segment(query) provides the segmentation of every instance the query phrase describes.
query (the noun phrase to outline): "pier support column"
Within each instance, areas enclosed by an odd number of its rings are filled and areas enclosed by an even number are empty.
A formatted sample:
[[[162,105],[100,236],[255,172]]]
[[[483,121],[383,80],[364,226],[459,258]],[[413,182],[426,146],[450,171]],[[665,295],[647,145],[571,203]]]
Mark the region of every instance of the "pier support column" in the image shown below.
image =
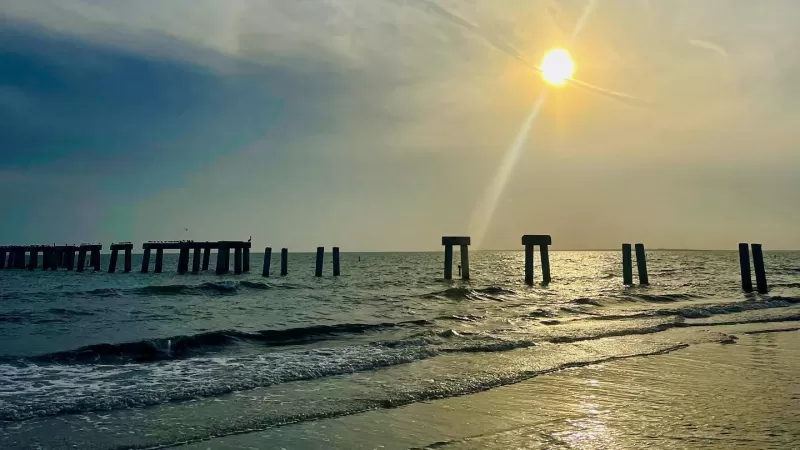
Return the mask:
[[[71,247],[67,252],[66,263],[65,265],[67,270],[70,271],[74,270],[76,251],[74,247]]]
[[[631,244],[623,244],[622,247],[623,271],[623,285],[633,285],[632,274],[632,263]]]
[[[529,285],[533,285],[534,281],[534,245],[524,245],[525,253],[525,259],[524,263],[525,271],[525,283]]]
[[[246,273],[249,272],[250,266],[250,248],[246,246],[242,249],[243,254],[242,261],[242,271]]]
[[[42,270],[45,271],[52,268],[52,261],[54,257],[54,250],[50,249],[43,249],[42,256]],[[52,269],[55,270],[57,269]]]
[[[25,269],[26,266],[25,261],[25,255],[26,251],[23,249],[19,249],[18,252],[17,256],[15,259],[17,268],[21,269]]]
[[[285,276],[288,275],[288,249],[286,248],[282,248],[281,253],[281,276]]]
[[[82,247],[80,249],[79,247],[78,258],[77,271],[79,272],[83,272],[85,267],[86,259],[86,249]]]
[[[269,277],[270,271],[271,260],[272,248],[268,247],[265,248],[264,256],[262,276],[267,277]]]
[[[61,249],[57,252],[59,252],[59,267],[63,267],[66,266],[67,252],[65,249]]]
[[[131,272],[132,266],[132,248],[127,248],[125,249],[124,258],[124,272],[127,273]]]
[[[28,264],[28,268],[29,270],[33,270],[37,268],[38,266],[38,250],[33,248],[30,251],[29,261]],[[43,264],[43,268],[45,268],[46,269],[48,261],[44,259]]]
[[[100,249],[98,248],[92,248],[91,253],[91,264],[95,272],[99,272],[101,263],[100,260]]]
[[[116,249],[112,249],[112,251],[109,263],[108,269],[108,273],[114,273],[116,269],[116,267],[118,256],[118,250]]]
[[[461,259],[461,264],[462,268],[461,275],[462,280],[469,280],[470,276],[469,271],[469,260],[468,245],[463,245],[463,243],[460,247]]]
[[[242,273],[243,253],[243,248],[240,246],[236,246],[234,252],[234,273],[238,275]]]
[[[756,280],[757,290],[760,293],[764,294],[768,292],[768,288],[763,259],[762,244],[751,244],[751,247]]]
[[[211,248],[206,246],[203,250],[203,256],[202,269],[203,271],[207,271],[209,267]]]
[[[201,247],[195,247],[193,251],[192,273],[196,273],[195,274],[199,273],[201,262]]]
[[[0,249],[0,269],[4,269],[5,267],[7,255],[7,251],[4,249]]]
[[[217,258],[216,265],[216,274],[219,275],[227,274],[229,271],[229,261],[230,249],[228,245],[224,244],[220,244],[218,248]]]
[[[540,245],[540,256],[542,261],[541,264],[543,276],[543,284],[546,285],[550,283],[551,279],[551,274],[549,256],[549,245]]]
[[[149,247],[144,249],[143,257],[142,260],[141,273],[148,273],[151,254],[151,250]]]
[[[549,246],[552,242],[551,235],[523,235],[521,242],[525,249],[525,283],[531,286],[534,282],[534,256],[535,246],[540,246],[540,252],[542,272],[542,284],[546,285],[550,282],[551,278],[549,258]]]
[[[315,274],[316,277],[322,277],[323,263],[324,251],[324,247],[317,247],[316,255]]]
[[[748,243],[739,243],[739,251],[740,267],[742,287],[743,291],[747,292],[751,292],[753,289],[750,264],[750,253]]]
[[[452,280],[452,275],[453,253],[453,249],[452,245],[445,245],[444,273],[443,275],[445,280]]]
[[[43,265],[48,263],[49,261],[50,269],[53,271],[58,271],[59,257],[58,251],[54,250],[50,253],[48,261],[43,261]]]
[[[163,267],[163,253],[164,253],[162,248],[157,248],[156,251],[156,258],[155,262],[154,273],[162,273]]]
[[[333,261],[333,276],[340,276],[340,248],[338,247],[333,247],[332,253]]]
[[[638,273],[639,281],[640,285],[649,285],[649,279],[647,269],[646,256],[644,244],[638,242],[635,246],[636,257]]]
[[[6,261],[5,269],[12,269],[14,264],[14,256],[15,252],[14,249],[10,249]]]
[[[182,245],[179,251],[178,270],[178,274],[184,274],[188,272],[189,256],[189,251],[190,249],[188,245]]]

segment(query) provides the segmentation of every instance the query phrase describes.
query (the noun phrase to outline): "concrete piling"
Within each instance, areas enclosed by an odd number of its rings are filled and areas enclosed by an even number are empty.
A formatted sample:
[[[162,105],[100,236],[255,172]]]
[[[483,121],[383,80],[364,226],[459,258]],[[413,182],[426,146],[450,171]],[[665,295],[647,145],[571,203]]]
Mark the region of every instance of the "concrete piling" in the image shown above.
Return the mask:
[[[462,268],[461,275],[462,280],[469,280],[469,271],[468,248],[471,242],[470,236],[442,236],[442,244],[445,248],[444,277],[445,280],[452,280],[453,245],[459,245],[461,249],[461,264]]]
[[[272,248],[268,247],[265,248],[264,256],[262,276],[267,277],[269,277],[270,271]]]
[[[751,274],[749,248],[748,243],[739,243],[739,254],[742,289],[746,292],[751,292],[753,289]]]
[[[5,268],[6,260],[7,256],[7,252],[5,248],[0,248],[0,270]]]
[[[242,271],[246,273],[249,272],[250,266],[250,250],[249,246],[245,246],[242,250],[243,253],[242,258]]]
[[[90,262],[92,267],[95,272],[99,272],[101,263],[100,258],[100,248],[95,246],[93,246],[91,250],[91,258]]]
[[[203,256],[202,269],[203,271],[207,271],[209,267],[211,248],[210,246],[206,246],[203,250]]]
[[[42,249],[42,271],[46,271],[51,268],[51,263],[53,250],[50,248],[46,247]]]
[[[127,273],[131,272],[132,268],[132,246],[130,247],[125,249],[124,258],[124,272]]]
[[[70,247],[67,252],[65,265],[67,270],[70,271],[74,270],[75,258],[76,254],[75,247]]]
[[[60,260],[59,261],[60,256],[58,252],[54,249],[50,254],[49,257],[49,261],[50,269],[53,271],[57,271],[58,269],[59,264]],[[43,265],[48,263],[48,261],[43,261]]]
[[[196,274],[199,273],[201,264],[201,247],[195,247],[193,250],[192,273]]]
[[[525,253],[525,260],[524,264],[525,268],[525,283],[529,285],[533,285],[534,281],[534,245],[524,245]]]
[[[243,250],[241,246],[236,246],[234,250],[234,273],[238,275],[242,273],[243,257]]]
[[[525,283],[531,286],[534,282],[534,247],[539,245],[542,270],[542,284],[548,284],[551,280],[551,276],[549,258],[549,246],[552,242],[551,235],[523,235],[521,241],[525,249]]]
[[[624,243],[622,246],[623,272],[623,285],[633,285],[632,272],[632,263],[631,244]]]
[[[227,274],[229,271],[229,263],[230,249],[227,244],[220,243],[218,250],[217,256],[216,269],[216,274],[219,275]]]
[[[162,273],[163,267],[163,248],[157,248],[156,251],[156,258],[155,262],[154,273]]]
[[[31,270],[38,268],[38,249],[34,248],[31,248],[30,253],[28,265],[28,269]],[[46,267],[47,262],[46,259],[43,263],[43,266]]]
[[[332,253],[333,257],[333,277],[340,276],[340,248],[338,247],[333,247]]]
[[[760,293],[764,294],[768,292],[768,288],[763,257],[762,244],[751,244],[753,261],[753,265],[755,272],[757,291]]]
[[[151,254],[151,248],[147,247],[143,249],[143,256],[141,269],[141,273],[148,273],[149,269],[149,265]]]
[[[85,265],[86,261],[86,248],[82,246],[79,248],[78,257],[77,272],[83,272],[84,270]]]
[[[638,242],[635,246],[636,257],[638,273],[639,281],[640,285],[649,285],[649,279],[647,271],[646,255],[645,250],[644,244]]]
[[[281,253],[281,276],[285,276],[288,275],[288,249],[286,248],[282,248]]]
[[[179,250],[178,271],[179,274],[184,274],[188,272],[189,258],[189,251],[190,249],[188,245],[181,245]]]
[[[112,249],[112,251],[109,263],[108,269],[108,273],[114,273],[116,269],[116,267],[118,256],[118,250],[116,249]]]
[[[315,274],[316,277],[322,277],[323,264],[324,252],[324,247],[317,247],[316,255]]]
[[[551,274],[549,256],[549,245],[541,245],[540,248],[541,265],[543,274],[543,284],[549,284],[551,281]]]

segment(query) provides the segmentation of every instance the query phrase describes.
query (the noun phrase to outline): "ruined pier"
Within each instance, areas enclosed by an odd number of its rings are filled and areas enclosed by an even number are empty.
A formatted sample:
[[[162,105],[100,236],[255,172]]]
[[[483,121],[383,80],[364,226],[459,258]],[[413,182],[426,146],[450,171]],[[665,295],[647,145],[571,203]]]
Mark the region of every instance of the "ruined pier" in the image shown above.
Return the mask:
[[[193,252],[191,272],[196,274],[201,270],[205,271],[209,269],[210,255],[212,249],[217,249],[216,274],[227,274],[230,270],[230,262],[231,250],[234,254],[234,273],[239,274],[249,271],[250,251],[251,243],[247,241],[206,241],[202,242],[196,241],[151,241],[143,244],[143,255],[141,273],[148,273],[152,251],[156,250],[154,273],[161,273],[163,269],[163,260],[164,250],[179,250],[179,255],[177,272],[182,274],[189,272],[189,265],[190,253]],[[202,266],[201,263],[201,251],[202,253]]]

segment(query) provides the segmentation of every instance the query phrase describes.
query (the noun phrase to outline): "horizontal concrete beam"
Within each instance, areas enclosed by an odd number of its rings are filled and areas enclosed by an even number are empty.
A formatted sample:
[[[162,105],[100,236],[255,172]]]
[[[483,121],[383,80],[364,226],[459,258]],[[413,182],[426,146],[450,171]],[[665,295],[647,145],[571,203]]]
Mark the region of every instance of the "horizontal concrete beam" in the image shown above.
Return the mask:
[[[251,248],[251,243],[246,241],[221,241],[217,242],[205,241],[186,241],[182,242],[178,241],[168,241],[164,242],[147,242],[142,245],[143,250],[151,249],[174,250],[179,250],[185,247],[192,249],[198,248],[203,249],[207,248],[214,249],[219,249],[221,244],[231,249],[240,248]]]
[[[133,249],[133,244],[131,243],[118,243],[114,244],[111,244],[110,249],[113,250],[124,250]]]
[[[471,245],[471,238],[467,236],[442,236],[442,245]]]
[[[552,245],[552,240],[550,235],[522,235],[522,245]]]

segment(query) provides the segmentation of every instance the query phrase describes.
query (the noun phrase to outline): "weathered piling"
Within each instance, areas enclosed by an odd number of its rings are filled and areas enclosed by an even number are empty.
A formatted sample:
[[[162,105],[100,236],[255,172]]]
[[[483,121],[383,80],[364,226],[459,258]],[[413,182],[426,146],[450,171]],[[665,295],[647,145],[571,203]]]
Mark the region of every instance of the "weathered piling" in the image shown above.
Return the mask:
[[[116,267],[118,256],[118,251],[117,249],[112,247],[110,260],[109,263],[108,269],[108,273],[114,273],[116,269]]]
[[[163,257],[164,249],[162,248],[157,248],[156,251],[156,258],[155,262],[154,273],[162,273],[163,269]]]
[[[13,268],[14,252],[14,251],[15,250],[11,249],[7,251],[7,255],[4,255],[3,260],[4,258],[4,268],[9,269]]]
[[[272,252],[272,248],[270,247],[265,247],[263,266],[262,275],[265,277],[269,277],[270,273],[271,258]]]
[[[649,279],[647,269],[646,256],[644,244],[638,242],[635,246],[636,257],[638,273],[639,281],[640,285],[649,285]]]
[[[79,248],[78,255],[77,272],[83,272],[85,267],[86,259],[86,248],[82,246],[80,247]]]
[[[739,254],[742,289],[746,292],[751,292],[753,289],[751,274],[749,248],[748,243],[739,243]]]
[[[768,293],[768,288],[763,257],[762,244],[751,244],[753,261],[753,265],[755,272],[757,291],[760,293]]]
[[[281,253],[281,276],[285,276],[288,275],[288,249],[286,248],[282,248]]]
[[[444,273],[443,275],[445,280],[451,280],[452,278],[453,251],[452,245],[445,245]]]
[[[445,248],[444,275],[445,280],[452,280],[453,248],[454,245],[459,245],[461,249],[461,263],[462,269],[461,276],[462,280],[469,280],[469,266],[468,247],[472,240],[467,236],[442,236],[442,244]]]
[[[461,272],[461,276],[462,280],[470,280],[469,262],[469,258],[468,245],[460,245],[461,265],[462,269]]]
[[[236,246],[234,250],[234,273],[238,275],[242,273],[243,257],[243,250],[241,246]]]
[[[201,261],[201,247],[197,246],[193,248],[193,250],[192,273],[196,274],[199,273],[200,269]]]
[[[250,266],[250,247],[245,245],[242,249],[243,254],[242,257],[242,271],[246,273],[249,272]]]
[[[75,247],[71,247],[67,250],[66,255],[66,261],[65,266],[68,271],[70,271],[74,270],[75,259],[76,253]]]
[[[151,248],[147,247],[145,247],[143,251],[143,256],[142,260],[141,273],[147,273],[149,270],[149,265],[151,254]]]
[[[338,247],[333,247],[332,253],[333,261],[333,276],[340,276],[340,248]]]
[[[228,245],[224,243],[220,243],[218,249],[216,265],[216,274],[219,275],[227,274],[229,271],[229,263],[230,249]]]
[[[323,264],[324,252],[324,247],[317,247],[316,255],[315,274],[316,277],[322,277]]]
[[[90,263],[93,268],[94,272],[99,272],[101,263],[100,256],[100,246],[91,246],[91,256]]]
[[[25,248],[20,248],[17,250],[17,254],[15,258],[15,262],[16,268],[20,269],[24,269],[26,267],[25,260],[25,255],[26,251]]]
[[[541,264],[543,276],[543,284],[549,284],[551,281],[551,274],[549,256],[549,244],[547,245],[540,245],[540,256],[542,261]]]
[[[53,249],[49,255],[49,260],[44,262],[43,260],[43,265],[49,263],[47,262],[49,261],[50,268],[53,271],[57,271],[58,269],[59,264],[60,260],[60,256],[57,249]]]
[[[624,243],[622,246],[623,272],[623,281],[624,285],[633,285],[632,272],[632,263],[631,244]]]
[[[188,272],[189,258],[189,252],[190,248],[188,244],[181,245],[179,250],[178,269],[178,274],[184,274]]]
[[[37,268],[38,266],[38,249],[36,248],[31,248],[30,253],[28,265],[28,270],[33,270]],[[43,265],[47,263],[46,260]]]
[[[203,250],[203,255],[202,270],[206,272],[209,268],[210,256],[211,252],[211,248],[210,246],[206,246]]]
[[[534,245],[524,245],[525,257],[524,265],[525,277],[525,283],[531,286],[534,282]]]
[[[523,235],[521,241],[525,251],[525,283],[531,286],[534,282],[534,247],[539,245],[542,270],[542,284],[548,284],[551,279],[549,256],[549,246],[552,242],[551,235]]]
[[[7,255],[7,250],[4,248],[0,248],[0,270],[5,268],[6,261]]]
[[[127,273],[131,272],[132,268],[132,244],[131,246],[125,249],[124,258],[124,272]]]

